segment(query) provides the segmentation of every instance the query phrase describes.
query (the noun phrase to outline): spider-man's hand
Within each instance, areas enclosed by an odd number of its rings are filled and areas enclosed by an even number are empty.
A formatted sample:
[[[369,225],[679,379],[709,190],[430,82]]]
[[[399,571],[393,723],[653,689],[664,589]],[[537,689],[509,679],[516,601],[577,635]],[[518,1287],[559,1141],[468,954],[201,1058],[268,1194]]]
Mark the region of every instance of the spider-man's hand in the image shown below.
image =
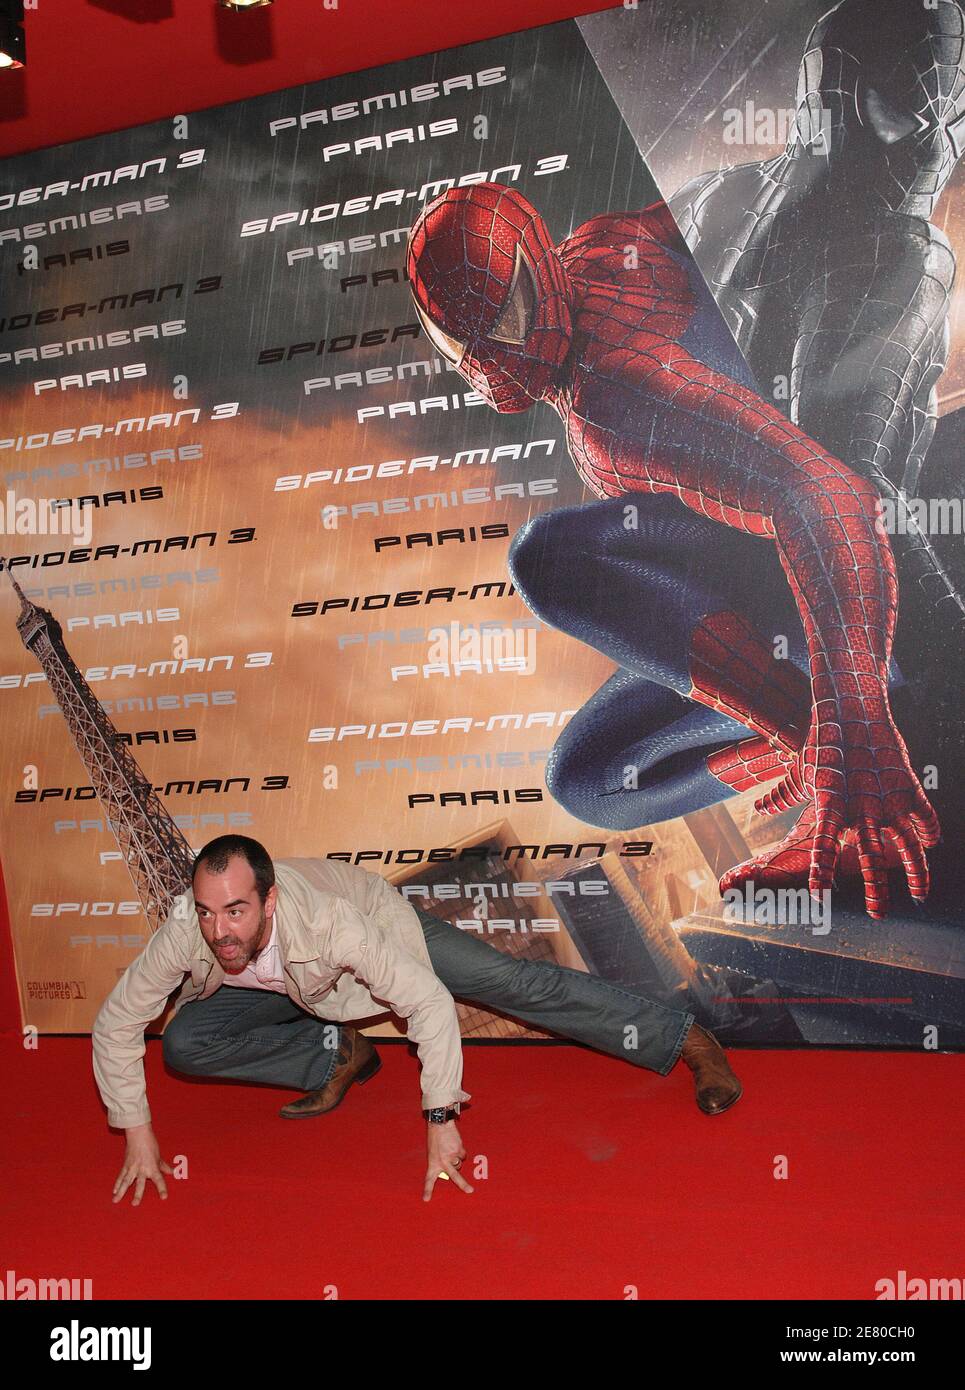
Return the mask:
[[[829,701],[821,701],[802,750],[788,775],[755,804],[758,810],[769,815],[806,801],[813,805],[815,819],[809,871],[809,890],[814,894],[831,888],[844,839],[851,831],[857,850],[868,914],[875,919],[887,915],[889,900],[885,841],[899,854],[913,900],[924,901],[930,885],[925,850],[937,843],[940,836],[939,822],[910,764],[907,750],[884,699],[873,722],[854,718],[855,711]]]

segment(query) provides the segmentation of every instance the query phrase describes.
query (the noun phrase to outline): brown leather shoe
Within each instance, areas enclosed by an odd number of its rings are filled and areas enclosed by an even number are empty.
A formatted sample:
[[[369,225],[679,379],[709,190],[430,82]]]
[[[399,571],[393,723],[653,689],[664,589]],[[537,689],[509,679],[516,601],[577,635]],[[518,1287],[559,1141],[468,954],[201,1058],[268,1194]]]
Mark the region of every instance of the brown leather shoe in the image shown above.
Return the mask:
[[[300,1098],[283,1106],[280,1111],[281,1116],[287,1118],[312,1117],[326,1113],[336,1108],[353,1082],[363,1084],[377,1073],[381,1066],[381,1059],[369,1039],[355,1029],[343,1026],[339,1051],[335,1067],[325,1087],[307,1092]]]
[[[695,1022],[690,1028],[680,1056],[693,1073],[698,1107],[706,1114],[720,1114],[734,1104],[742,1094],[742,1085],[730,1067],[724,1052],[714,1036]]]

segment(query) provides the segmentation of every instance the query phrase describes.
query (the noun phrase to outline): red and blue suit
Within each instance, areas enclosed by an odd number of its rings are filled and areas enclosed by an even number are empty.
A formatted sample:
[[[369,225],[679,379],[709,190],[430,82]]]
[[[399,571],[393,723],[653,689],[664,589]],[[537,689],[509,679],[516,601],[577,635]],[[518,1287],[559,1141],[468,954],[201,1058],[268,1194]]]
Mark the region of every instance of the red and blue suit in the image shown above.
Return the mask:
[[[536,209],[518,191],[491,182],[444,193],[425,208],[410,232],[407,269],[419,316],[434,345],[497,412],[516,412],[543,400],[560,415],[574,464],[600,503],[549,511],[530,520],[513,539],[509,566],[520,593],[537,616],[607,654],[620,668],[569,723],[549,758],[546,784],[567,810],[588,823],[625,830],[680,815],[756,785],[775,783],[756,804],[764,814],[800,806],[798,824],[776,848],[729,871],[721,890],[745,882],[829,889],[839,868],[861,874],[868,913],[878,918],[888,911],[888,867],[900,863],[916,901],[928,894],[927,849],[938,841],[939,822],[912,768],[889,704],[889,672],[897,609],[895,566],[875,488],[818,445],[752,389],[746,367],[665,205],[591,218],[557,247]]]

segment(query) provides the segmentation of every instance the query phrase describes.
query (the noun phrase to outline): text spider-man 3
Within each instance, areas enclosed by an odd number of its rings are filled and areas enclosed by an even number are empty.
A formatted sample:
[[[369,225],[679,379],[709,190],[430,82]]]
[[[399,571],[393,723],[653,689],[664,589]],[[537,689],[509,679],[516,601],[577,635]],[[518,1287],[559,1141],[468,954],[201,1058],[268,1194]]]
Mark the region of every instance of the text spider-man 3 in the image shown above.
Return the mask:
[[[889,864],[900,862],[916,901],[928,892],[927,848],[938,842],[939,822],[913,770],[888,702],[889,665],[897,610],[895,567],[873,485],[837,460],[750,388],[742,360],[665,204],[591,218],[557,247],[536,209],[516,190],[491,182],[447,191],[424,209],[409,234],[408,275],[418,312],[431,341],[495,410],[512,413],[544,400],[558,412],[580,477],[604,502],[541,514],[521,528],[509,554],[514,583],[536,615],[609,655],[621,668],[571,721],[549,758],[546,784],[565,808],[590,823],[627,829],[679,815],[754,785],[780,779],[756,804],[764,814],[802,805],[799,823],[780,845],[723,876],[721,891],[748,880],[770,885],[806,882],[814,894],[831,888],[837,868],[861,873],[869,915],[887,913]],[[776,605],[768,573],[776,555],[788,583]]]

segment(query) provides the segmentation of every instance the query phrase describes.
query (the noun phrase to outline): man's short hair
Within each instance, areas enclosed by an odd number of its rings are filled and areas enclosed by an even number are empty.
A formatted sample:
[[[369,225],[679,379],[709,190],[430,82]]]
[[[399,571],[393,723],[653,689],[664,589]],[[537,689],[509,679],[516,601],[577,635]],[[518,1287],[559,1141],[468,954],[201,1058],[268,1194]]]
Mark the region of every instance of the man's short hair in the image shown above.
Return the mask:
[[[225,871],[230,860],[237,856],[243,857],[252,869],[260,902],[264,904],[268,892],[275,883],[275,876],[273,863],[267,851],[261,843],[250,837],[234,834],[219,836],[207,844],[196,856],[192,870],[192,883],[199,868],[203,867],[209,872],[220,873]]]

